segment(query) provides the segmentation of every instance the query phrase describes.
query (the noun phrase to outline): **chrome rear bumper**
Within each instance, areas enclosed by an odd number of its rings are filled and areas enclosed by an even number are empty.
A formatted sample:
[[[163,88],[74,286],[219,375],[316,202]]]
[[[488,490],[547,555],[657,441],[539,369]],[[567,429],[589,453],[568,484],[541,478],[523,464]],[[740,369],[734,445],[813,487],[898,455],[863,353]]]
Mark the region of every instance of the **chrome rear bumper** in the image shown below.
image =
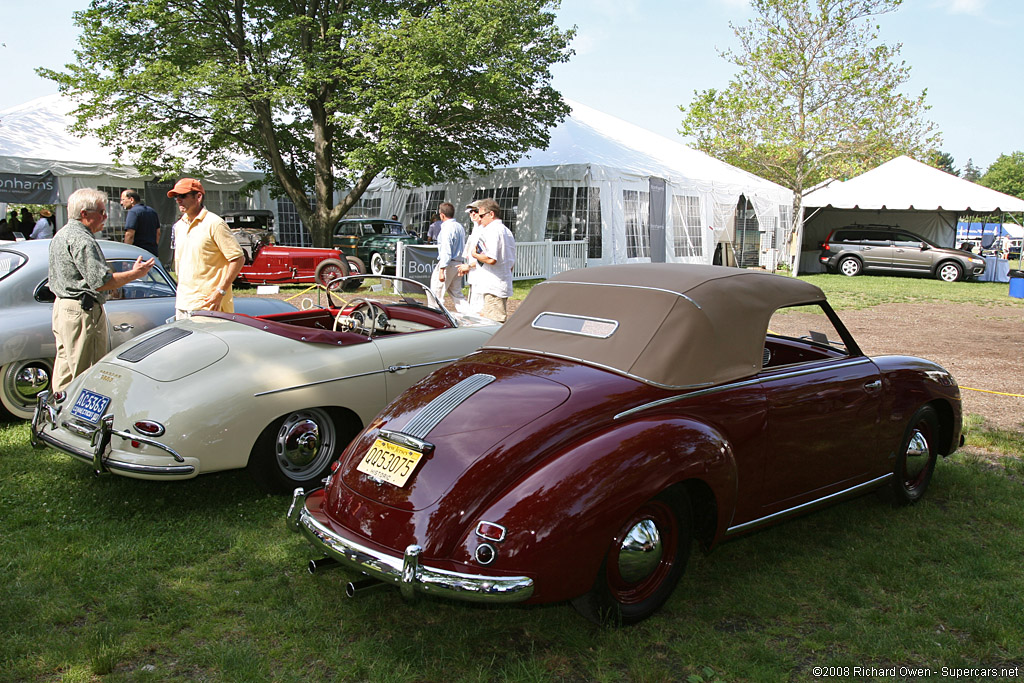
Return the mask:
[[[380,581],[396,585],[405,599],[412,599],[417,592],[456,600],[485,603],[512,603],[526,600],[534,593],[533,579],[523,576],[491,576],[456,572],[433,568],[420,563],[421,546],[409,545],[401,557],[384,553],[367,547],[330,529],[315,518],[306,507],[307,494],[301,487],[294,491],[292,503],[287,515],[288,527],[294,531],[301,531],[314,548],[347,567]]]
[[[49,445],[70,455],[91,464],[97,474],[107,471],[114,471],[129,474],[186,477],[195,475],[196,467],[190,464],[164,465],[151,465],[121,461],[105,456],[112,436],[153,446],[168,453],[177,462],[184,463],[185,459],[174,450],[152,438],[119,430],[113,428],[113,416],[107,415],[94,426],[60,419],[60,409],[50,403],[50,392],[41,392],[30,426],[30,439],[33,446]],[[63,442],[47,430],[55,431],[59,427],[90,441],[88,450]]]

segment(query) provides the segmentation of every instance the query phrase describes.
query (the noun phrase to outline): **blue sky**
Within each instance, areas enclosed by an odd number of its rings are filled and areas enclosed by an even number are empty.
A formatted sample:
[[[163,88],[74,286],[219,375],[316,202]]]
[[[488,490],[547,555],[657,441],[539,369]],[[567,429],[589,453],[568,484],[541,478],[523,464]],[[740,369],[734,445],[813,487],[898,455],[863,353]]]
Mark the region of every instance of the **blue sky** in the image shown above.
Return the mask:
[[[746,0],[564,0],[558,18],[562,27],[578,26],[572,62],[555,68],[555,85],[566,97],[676,140],[681,116],[677,107],[690,101],[695,91],[726,85],[733,71],[717,52],[737,45],[728,23],[742,24],[752,15]],[[942,148],[953,156],[960,170],[970,157],[983,172],[1000,154],[1024,150],[1024,51],[1019,49],[1019,36],[1024,28],[1024,3],[1019,0],[906,0],[896,13],[880,17],[881,36],[888,43],[903,43],[902,57],[912,68],[908,92],[928,91],[929,118],[937,123],[944,140]],[[0,110],[56,91],[52,84],[33,74],[36,66],[59,68],[72,59],[77,35],[71,12],[87,7],[87,0],[0,0],[0,70],[4,74]]]

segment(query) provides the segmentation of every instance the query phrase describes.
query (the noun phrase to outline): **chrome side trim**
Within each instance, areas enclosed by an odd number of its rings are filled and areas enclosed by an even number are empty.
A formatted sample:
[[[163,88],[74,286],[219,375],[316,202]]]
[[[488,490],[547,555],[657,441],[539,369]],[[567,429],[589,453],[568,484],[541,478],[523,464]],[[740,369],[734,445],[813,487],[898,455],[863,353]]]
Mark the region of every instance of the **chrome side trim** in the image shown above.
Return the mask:
[[[422,439],[446,416],[474,393],[495,380],[495,376],[487,374],[479,373],[466,378],[448,389],[431,401],[417,412],[401,432],[412,437]]]
[[[888,473],[871,480],[809,502],[754,520],[728,528],[725,533],[726,536],[758,526],[769,523],[805,510],[834,500],[838,498],[857,493],[876,487],[892,477],[893,473]]]
[[[269,395],[316,386],[328,383],[392,372],[394,371],[390,368],[397,366],[392,366],[387,368],[326,379],[285,387],[255,393],[253,396],[258,397]],[[422,367],[427,367],[435,365],[451,364],[459,358],[451,358],[404,366],[400,369],[406,369]]]
[[[463,601],[487,603],[507,603],[524,601],[534,593],[533,579],[525,576],[492,576],[464,573],[432,568],[421,561],[421,548],[417,545],[409,545],[401,557],[374,550],[332,531],[311,515],[305,505],[306,495],[302,489],[296,489],[288,515],[288,527],[302,533],[315,548],[349,568],[381,581],[397,586],[404,597],[414,597],[417,592]]]
[[[748,386],[766,381],[796,377],[819,372],[825,369],[820,366],[810,368],[804,368],[778,372],[767,375],[762,374],[753,378],[702,389],[698,389],[638,406],[615,415],[613,419],[620,419],[648,409],[672,403],[676,401],[707,395],[727,390]],[[868,358],[861,357],[835,363],[834,365],[829,365],[827,369],[858,365],[871,362]]]

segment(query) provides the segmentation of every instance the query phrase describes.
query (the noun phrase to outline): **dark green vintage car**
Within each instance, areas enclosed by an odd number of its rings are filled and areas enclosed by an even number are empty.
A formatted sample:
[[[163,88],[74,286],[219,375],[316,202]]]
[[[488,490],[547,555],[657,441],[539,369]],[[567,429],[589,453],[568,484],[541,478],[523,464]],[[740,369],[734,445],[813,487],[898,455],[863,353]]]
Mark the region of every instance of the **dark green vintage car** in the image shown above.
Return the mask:
[[[398,243],[421,244],[420,240],[406,231],[400,222],[378,218],[353,218],[340,220],[334,229],[333,245],[347,256],[353,256],[361,260],[372,274],[383,274],[386,270],[393,272],[396,265],[396,258]]]

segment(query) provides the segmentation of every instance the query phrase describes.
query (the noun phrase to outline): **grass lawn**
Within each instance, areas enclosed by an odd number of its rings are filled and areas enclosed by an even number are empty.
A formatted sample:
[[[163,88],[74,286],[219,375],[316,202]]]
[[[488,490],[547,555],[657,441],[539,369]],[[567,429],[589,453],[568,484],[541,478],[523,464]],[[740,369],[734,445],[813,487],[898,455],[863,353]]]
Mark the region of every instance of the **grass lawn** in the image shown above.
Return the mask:
[[[0,423],[0,681],[551,681],[805,681],[830,679],[903,680],[911,669],[930,669],[928,680],[944,680],[942,669],[1006,669],[1002,676],[961,675],[960,680],[1024,680],[1024,438],[1020,433],[986,431],[971,417],[966,448],[939,463],[929,491],[918,505],[894,510],[871,494],[726,544],[709,555],[694,553],[688,571],[663,611],[638,626],[616,630],[586,623],[569,605],[482,607],[428,599],[406,604],[390,589],[352,600],[344,597],[344,570],[307,574],[308,545],[283,525],[288,499],[260,494],[241,471],[208,476],[181,483],[140,482],[109,475],[94,477],[87,466],[53,450],[32,450],[25,423]],[[819,275],[806,278],[853,306],[899,300],[979,301],[989,286],[908,279]],[[993,304],[1005,304],[1006,284],[991,287]]]

